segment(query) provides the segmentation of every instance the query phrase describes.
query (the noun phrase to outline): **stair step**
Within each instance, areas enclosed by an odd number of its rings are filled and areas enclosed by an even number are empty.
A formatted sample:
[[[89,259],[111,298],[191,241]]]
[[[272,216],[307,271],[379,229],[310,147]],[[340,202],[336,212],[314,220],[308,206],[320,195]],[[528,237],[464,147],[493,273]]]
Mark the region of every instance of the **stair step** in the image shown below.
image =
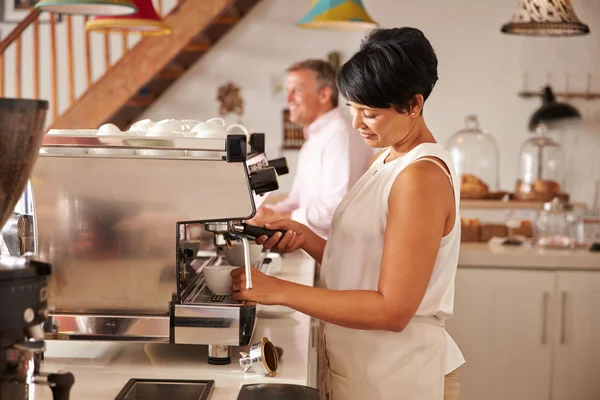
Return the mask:
[[[207,51],[211,48],[211,44],[206,42],[194,42],[187,44],[183,49],[184,52],[190,53],[203,52]]]
[[[167,79],[172,80],[177,79],[182,76],[185,71],[183,68],[175,67],[168,67],[160,71],[157,75],[157,79]]]
[[[147,96],[137,95],[130,99],[126,104],[129,107],[146,107],[150,105],[156,100],[157,96],[153,96],[151,95]]]
[[[234,1],[226,9],[214,22],[215,24],[228,25],[232,25],[238,23],[241,18],[240,11]]]
[[[214,23],[216,24],[225,25],[233,25],[240,21],[240,17],[234,16],[222,16],[218,18],[217,18]]]

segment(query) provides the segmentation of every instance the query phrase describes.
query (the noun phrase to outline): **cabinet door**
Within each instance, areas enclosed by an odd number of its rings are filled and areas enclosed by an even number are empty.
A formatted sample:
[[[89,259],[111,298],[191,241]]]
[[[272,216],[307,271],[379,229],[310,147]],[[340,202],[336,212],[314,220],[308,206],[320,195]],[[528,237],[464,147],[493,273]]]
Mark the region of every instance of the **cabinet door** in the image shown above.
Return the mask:
[[[555,277],[553,272],[492,269],[459,268],[456,279],[455,302],[455,314],[447,323],[447,330],[459,346],[466,360],[460,371],[460,400],[545,400],[550,398],[551,359],[552,353],[552,314]]]
[[[559,272],[557,286],[558,302],[555,335],[555,354],[553,366],[553,378],[552,382],[553,400],[600,400],[600,272]]]

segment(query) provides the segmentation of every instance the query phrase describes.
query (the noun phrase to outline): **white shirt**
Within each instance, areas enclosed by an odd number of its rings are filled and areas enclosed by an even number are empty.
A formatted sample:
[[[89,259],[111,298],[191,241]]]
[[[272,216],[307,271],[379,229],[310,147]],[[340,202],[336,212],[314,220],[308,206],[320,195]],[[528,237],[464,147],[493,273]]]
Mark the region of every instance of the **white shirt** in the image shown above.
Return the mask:
[[[460,190],[459,179],[451,163],[449,153],[438,143],[426,143],[417,146],[402,157],[384,164],[389,151],[385,151],[349,192],[335,213],[329,238],[324,253],[320,276],[329,290],[378,290],[378,284],[384,244],[384,238],[387,222],[389,193],[396,178],[405,167],[423,157],[435,157],[443,161],[450,171],[455,197],[455,223],[450,233],[442,238],[430,280],[423,299],[416,313],[417,316],[434,317],[445,320],[451,317],[453,313],[455,278],[459,255],[461,231],[459,209]],[[459,349],[446,331],[446,357],[445,374],[449,373],[465,362]],[[395,357],[392,351],[389,357]]]
[[[305,142],[299,152],[295,178],[289,196],[284,200],[269,207],[280,213],[286,213],[291,212],[292,219],[306,225],[322,237],[327,238],[333,215],[338,205],[347,192],[367,169],[373,153],[372,149],[366,145],[363,139],[360,135],[343,116],[339,108],[335,108],[320,117],[304,129]]]

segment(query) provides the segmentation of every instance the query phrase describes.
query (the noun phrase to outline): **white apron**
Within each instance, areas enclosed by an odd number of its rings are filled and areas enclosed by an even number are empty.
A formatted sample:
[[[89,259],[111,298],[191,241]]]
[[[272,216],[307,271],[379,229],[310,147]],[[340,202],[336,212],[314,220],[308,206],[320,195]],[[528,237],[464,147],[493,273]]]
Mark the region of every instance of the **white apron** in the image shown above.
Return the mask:
[[[325,333],[324,337],[328,367],[327,393],[330,400],[348,400],[352,399],[379,400],[396,400],[400,399],[415,400],[443,399],[444,385],[444,368],[446,347],[444,335],[443,322],[435,317],[420,317],[416,316],[400,334],[392,332],[356,330],[344,328],[331,324],[325,324]]]
[[[444,376],[464,362],[459,350],[444,328],[444,322],[453,312],[454,281],[460,244],[459,189],[453,184],[456,200],[456,221],[451,232],[442,239],[431,279],[423,300],[414,318],[402,332],[348,329],[333,324],[325,323],[324,336],[328,367],[328,381],[325,389],[331,400],[442,400],[444,390]],[[334,290],[377,290],[387,216],[389,192],[396,177],[408,165],[424,157],[435,157],[442,160],[451,172],[449,179],[453,182],[459,182],[452,168],[449,156],[440,144],[421,144],[402,157],[386,164],[382,163],[390,152],[385,152],[353,187],[336,210],[323,258],[321,276],[326,288]]]

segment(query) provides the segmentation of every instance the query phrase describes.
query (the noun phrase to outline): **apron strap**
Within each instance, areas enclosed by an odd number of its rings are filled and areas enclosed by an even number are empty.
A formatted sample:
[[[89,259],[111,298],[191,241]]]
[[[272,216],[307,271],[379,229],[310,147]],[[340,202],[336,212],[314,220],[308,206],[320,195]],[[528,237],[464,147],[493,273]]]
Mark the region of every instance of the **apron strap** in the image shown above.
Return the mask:
[[[445,327],[445,321],[436,316],[419,316],[415,315],[410,322],[411,323],[415,322],[418,323],[428,323],[439,326],[443,328]]]

